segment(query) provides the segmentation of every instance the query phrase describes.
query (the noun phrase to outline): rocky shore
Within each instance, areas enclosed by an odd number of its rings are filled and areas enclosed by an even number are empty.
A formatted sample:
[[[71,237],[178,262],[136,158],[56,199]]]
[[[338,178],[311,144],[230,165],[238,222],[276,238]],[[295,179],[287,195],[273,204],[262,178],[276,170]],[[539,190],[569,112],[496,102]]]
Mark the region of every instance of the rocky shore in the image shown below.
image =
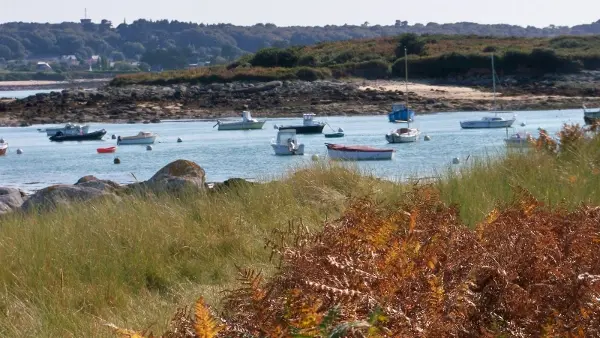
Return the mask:
[[[239,116],[241,110],[251,110],[257,117],[289,117],[312,111],[320,115],[363,115],[382,114],[388,112],[392,103],[404,100],[403,82],[390,81],[275,81],[266,83],[218,83],[207,85],[139,86],[117,87],[105,86],[94,89],[69,89],[58,92],[39,94],[22,99],[0,101],[0,125],[9,126],[73,122],[144,123],[159,122],[166,119],[215,119],[225,117]],[[426,113],[454,111],[479,111],[492,109],[492,99],[490,93],[466,87],[427,85],[409,86],[409,99],[412,107],[421,114]],[[499,96],[499,105],[504,109],[519,110],[580,108],[583,98],[555,95],[519,95]],[[600,105],[600,98],[587,99],[589,106]],[[461,95],[456,88],[470,90],[469,95]]]
[[[106,199],[118,201],[129,196],[138,196],[142,195],[168,193],[177,194],[191,192],[219,192],[224,191],[233,186],[258,184],[241,179],[233,178],[223,182],[210,184],[205,181],[205,170],[195,163],[185,160],[176,160],[161,169],[147,181],[124,185],[108,180],[101,180],[93,176],[85,176],[72,185],[54,185],[37,191],[30,195],[18,189],[0,187],[0,215],[12,212],[24,212],[52,210],[62,205],[69,205],[73,203],[83,203],[100,199]]]

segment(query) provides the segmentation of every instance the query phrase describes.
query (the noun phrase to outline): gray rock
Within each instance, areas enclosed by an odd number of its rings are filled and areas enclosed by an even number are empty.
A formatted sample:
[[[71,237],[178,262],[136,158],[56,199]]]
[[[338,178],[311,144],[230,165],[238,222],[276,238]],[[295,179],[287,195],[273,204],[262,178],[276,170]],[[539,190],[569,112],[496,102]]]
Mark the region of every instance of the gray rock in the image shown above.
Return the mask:
[[[24,198],[25,194],[18,189],[10,188],[6,188],[0,187],[0,215],[6,213],[16,210],[21,207],[24,202],[23,196]]]
[[[100,189],[89,185],[90,183],[99,181],[92,181],[74,185],[56,185],[45,188],[38,191],[30,197],[23,203],[22,208],[25,211],[40,210],[52,210],[63,205],[69,205],[73,203],[78,203],[85,202],[101,198],[108,198],[118,200],[118,196],[111,192]]]
[[[119,191],[122,187],[118,183],[108,180],[101,180],[92,175],[88,175],[81,178],[75,183],[75,187],[76,186],[87,188],[86,187],[97,189],[106,192],[111,193],[115,193]]]
[[[173,192],[177,193],[187,191],[200,191],[205,189],[205,171],[197,164],[191,161],[185,160],[177,160],[168,164],[157,172],[154,176],[147,181],[140,183],[136,183],[129,185],[129,190],[150,190],[157,193],[166,192]]]

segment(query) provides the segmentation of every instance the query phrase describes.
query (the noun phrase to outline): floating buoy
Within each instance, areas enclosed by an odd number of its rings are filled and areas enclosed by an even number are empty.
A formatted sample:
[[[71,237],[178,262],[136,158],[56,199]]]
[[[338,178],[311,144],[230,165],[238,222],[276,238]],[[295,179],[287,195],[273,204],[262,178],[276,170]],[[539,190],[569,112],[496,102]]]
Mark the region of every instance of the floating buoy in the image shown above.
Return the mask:
[[[117,139],[117,137],[114,133],[111,138],[113,139]]]
[[[431,139],[431,137],[429,135],[425,135],[424,138],[425,141],[430,141]]]
[[[179,143],[183,142],[181,138],[178,138],[177,141]]]
[[[119,158],[117,157],[118,158],[114,158],[114,164],[120,164],[121,162]]]
[[[460,163],[460,159],[458,157],[454,157],[456,158],[453,158],[452,163],[454,164],[458,164]]]
[[[149,151],[153,150],[153,147],[150,145],[149,144],[146,148],[147,151]]]
[[[17,149],[16,153],[19,155],[23,154],[23,153],[22,149],[18,148],[20,149]]]
[[[523,127],[527,125],[525,124],[527,123],[523,122],[519,125]]]
[[[311,158],[313,162],[314,161],[318,161],[320,158],[318,154],[313,154]]]

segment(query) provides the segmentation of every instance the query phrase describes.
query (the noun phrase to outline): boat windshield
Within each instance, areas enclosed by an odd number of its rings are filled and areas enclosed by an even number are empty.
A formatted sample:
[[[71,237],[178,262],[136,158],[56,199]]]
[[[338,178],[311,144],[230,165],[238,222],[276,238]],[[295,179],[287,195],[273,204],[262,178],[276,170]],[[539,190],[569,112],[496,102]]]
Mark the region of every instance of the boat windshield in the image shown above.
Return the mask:
[[[277,135],[277,144],[287,144],[289,139],[296,141],[296,134],[295,130],[282,130],[284,131],[279,131]]]

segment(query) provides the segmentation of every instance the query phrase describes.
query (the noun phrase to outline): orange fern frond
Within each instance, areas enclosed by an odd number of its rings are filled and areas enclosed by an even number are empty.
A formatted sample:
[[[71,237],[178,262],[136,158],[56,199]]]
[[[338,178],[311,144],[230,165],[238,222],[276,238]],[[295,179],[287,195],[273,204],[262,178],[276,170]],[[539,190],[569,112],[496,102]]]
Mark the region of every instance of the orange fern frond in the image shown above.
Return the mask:
[[[197,299],[194,309],[194,330],[197,337],[202,338],[212,338],[216,337],[218,333],[222,330],[222,326],[216,323],[209,310],[205,304],[203,298]]]

